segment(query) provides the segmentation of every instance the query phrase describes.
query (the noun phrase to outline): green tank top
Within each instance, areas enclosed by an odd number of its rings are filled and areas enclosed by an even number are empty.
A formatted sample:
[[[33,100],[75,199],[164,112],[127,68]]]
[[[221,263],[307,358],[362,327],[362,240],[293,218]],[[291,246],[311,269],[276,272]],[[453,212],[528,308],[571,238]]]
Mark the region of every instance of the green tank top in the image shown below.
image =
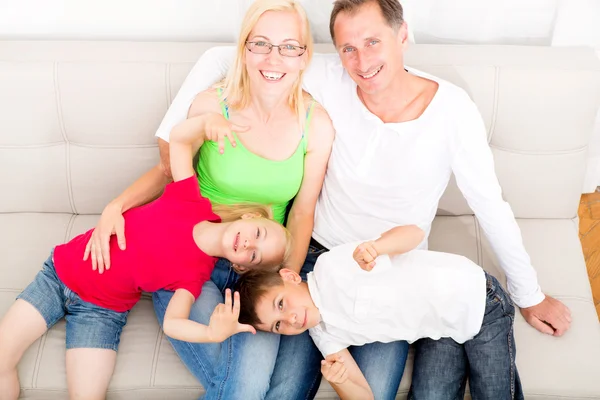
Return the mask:
[[[311,120],[314,101],[307,108],[305,128],[297,149],[288,159],[281,161],[273,161],[257,155],[246,149],[238,139],[237,135],[233,133],[236,143],[236,148],[232,147],[229,141],[225,140],[224,154],[219,154],[218,143],[211,141],[204,142],[200,149],[197,170],[201,193],[213,203],[222,204],[258,203],[271,206],[275,220],[281,223],[284,221],[286,209],[290,201],[298,192],[303,178],[304,166],[304,159],[307,149],[306,133]],[[222,112],[225,118],[229,120],[229,112],[226,99],[221,99]],[[220,88],[218,92],[222,96]]]

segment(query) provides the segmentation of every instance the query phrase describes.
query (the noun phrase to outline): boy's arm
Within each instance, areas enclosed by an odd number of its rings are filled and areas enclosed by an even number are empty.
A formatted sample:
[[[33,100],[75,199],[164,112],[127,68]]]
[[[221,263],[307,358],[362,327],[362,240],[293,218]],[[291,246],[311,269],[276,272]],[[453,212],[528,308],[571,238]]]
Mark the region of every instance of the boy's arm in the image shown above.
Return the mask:
[[[240,324],[238,321],[240,306],[239,308],[239,293],[235,293],[235,302],[232,301],[231,291],[228,288],[225,295],[225,303],[217,306],[212,315],[208,326],[189,320],[190,311],[195,299],[191,292],[185,289],[176,290],[167,307],[163,324],[163,330],[166,335],[174,339],[193,343],[208,342],[221,342],[234,334],[241,332],[250,332],[255,333],[255,329],[251,325]]]
[[[423,240],[425,236],[424,231],[415,225],[407,225],[393,228],[383,233],[373,244],[378,255],[384,255],[382,254],[393,255],[402,254],[410,251],[416,248]]]
[[[414,249],[423,241],[425,234],[417,225],[407,225],[393,228],[385,232],[377,240],[362,243],[353,251],[353,258],[363,270],[370,271],[375,265],[375,259],[381,255],[396,255],[405,253]]]
[[[374,399],[373,393],[360,369],[347,348],[336,353],[327,356],[322,362],[321,372],[331,385],[342,400],[359,400]]]

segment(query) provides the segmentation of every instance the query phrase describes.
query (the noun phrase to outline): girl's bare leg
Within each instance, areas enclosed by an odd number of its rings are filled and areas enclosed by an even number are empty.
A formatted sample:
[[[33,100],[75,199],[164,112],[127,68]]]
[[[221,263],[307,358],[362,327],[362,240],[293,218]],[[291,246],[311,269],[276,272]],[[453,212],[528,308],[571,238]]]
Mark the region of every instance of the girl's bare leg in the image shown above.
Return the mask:
[[[19,396],[20,390],[20,386],[17,373],[17,365],[21,359],[25,351],[40,337],[47,331],[47,325],[45,319],[35,307],[26,301],[21,299],[17,299],[0,322],[0,400],[16,400]]]
[[[66,367],[69,396],[70,400],[97,400],[105,399],[108,386],[114,370],[117,354],[114,350],[108,349],[85,348],[67,349],[66,358]]]

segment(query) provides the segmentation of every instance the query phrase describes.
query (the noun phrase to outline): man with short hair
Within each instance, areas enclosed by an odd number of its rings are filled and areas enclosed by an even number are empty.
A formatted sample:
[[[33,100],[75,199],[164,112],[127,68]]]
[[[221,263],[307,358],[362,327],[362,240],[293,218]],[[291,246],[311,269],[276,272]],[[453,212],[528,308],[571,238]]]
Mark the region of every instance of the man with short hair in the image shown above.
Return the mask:
[[[544,333],[560,336],[569,328],[571,319],[569,309],[559,301],[542,293],[510,206],[503,200],[483,122],[478,110],[465,91],[446,81],[404,66],[404,53],[408,45],[408,36],[401,6],[397,0],[336,0],[331,14],[330,31],[338,54],[316,55],[305,75],[304,87],[328,112],[337,131],[322,191],[317,204],[312,242],[302,272],[303,277],[312,270],[317,256],[331,247],[350,242],[368,240],[397,225],[418,224],[428,235],[440,199],[453,172],[459,187],[478,219],[495,252],[508,281],[508,291],[529,324]],[[406,342],[374,343],[349,349],[377,398],[394,398],[401,379],[408,350]],[[191,71],[162,122],[157,137],[184,119],[195,95],[223,77],[230,65],[235,51],[231,48],[214,48],[205,53]],[[311,341],[306,334],[282,339],[279,354],[293,352],[301,340]],[[295,354],[299,365],[316,360],[319,355],[316,349],[310,354]],[[279,376],[276,365],[271,385],[281,384],[294,377]],[[458,355],[446,352],[439,365],[450,365]],[[434,346],[426,349],[419,348],[419,354],[437,351]],[[274,51],[272,63],[282,62]],[[305,390],[313,395],[317,391],[312,387]],[[428,247],[425,239],[419,248]]]

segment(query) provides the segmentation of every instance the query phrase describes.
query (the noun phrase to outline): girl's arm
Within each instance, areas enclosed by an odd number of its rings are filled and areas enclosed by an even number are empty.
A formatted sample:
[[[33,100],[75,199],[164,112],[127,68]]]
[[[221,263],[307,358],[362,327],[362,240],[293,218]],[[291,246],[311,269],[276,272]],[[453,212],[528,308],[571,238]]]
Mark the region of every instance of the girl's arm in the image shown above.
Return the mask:
[[[228,288],[225,295],[225,303],[217,306],[213,312],[208,326],[190,320],[189,315],[193,304],[195,300],[194,296],[185,288],[176,290],[167,307],[163,324],[163,330],[166,335],[174,339],[193,343],[208,342],[221,342],[234,334],[241,332],[249,332],[256,333],[255,329],[250,325],[240,324],[238,320],[240,310],[239,301],[239,293],[236,292],[232,301],[231,291]]]
[[[213,88],[199,94],[190,108],[187,120],[181,122],[174,127],[170,133],[169,148],[171,173],[175,182],[195,175],[193,159],[205,140],[214,140],[219,142],[219,149],[223,152],[223,143],[226,136],[234,145],[232,131],[243,131],[249,129],[231,123],[221,114],[219,106],[219,99]]]
[[[321,371],[326,380],[327,379],[342,400],[366,400],[375,399],[372,391],[366,379],[347,348],[339,352],[329,355],[322,362]]]
[[[326,112],[319,104],[315,104],[311,123],[308,132],[308,146],[304,164],[304,174],[301,186],[294,200],[287,222],[287,226],[294,240],[294,245],[291,256],[287,263],[287,267],[299,273],[305,260],[313,228],[316,203],[322,187],[335,133],[333,126]]]
[[[187,119],[175,126],[171,132],[169,144],[170,162],[171,173],[174,181],[178,181],[183,180],[195,175],[193,160],[195,155],[204,142],[206,121],[211,114],[202,114]]]

